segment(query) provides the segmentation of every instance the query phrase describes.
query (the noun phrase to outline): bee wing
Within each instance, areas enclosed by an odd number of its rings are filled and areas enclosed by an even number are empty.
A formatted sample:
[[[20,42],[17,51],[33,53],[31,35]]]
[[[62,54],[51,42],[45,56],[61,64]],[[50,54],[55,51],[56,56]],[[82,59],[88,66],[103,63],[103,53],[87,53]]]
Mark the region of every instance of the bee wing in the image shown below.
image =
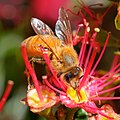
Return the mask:
[[[54,34],[50,27],[40,20],[36,18],[32,18],[31,20],[31,24],[36,34],[43,34],[41,35],[45,34],[54,35]]]
[[[71,27],[70,22],[68,18],[68,15],[64,8],[60,8],[59,11],[59,16],[55,26],[55,32],[58,38],[64,42],[66,44],[72,44],[72,40]]]

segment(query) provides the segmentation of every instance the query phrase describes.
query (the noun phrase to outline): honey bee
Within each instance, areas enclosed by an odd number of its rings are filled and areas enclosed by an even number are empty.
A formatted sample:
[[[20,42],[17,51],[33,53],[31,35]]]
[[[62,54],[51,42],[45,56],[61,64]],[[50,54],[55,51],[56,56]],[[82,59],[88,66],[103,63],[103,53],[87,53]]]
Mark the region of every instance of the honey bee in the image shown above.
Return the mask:
[[[40,20],[36,18],[32,18],[31,20],[31,24],[34,30],[37,35],[29,37],[22,42],[22,44],[24,44],[26,48],[27,54],[30,60],[31,60],[34,62],[41,64],[45,63],[45,62],[42,56],[42,51],[40,50],[40,46],[44,46],[42,47],[47,50],[47,53],[50,60],[50,63],[53,69],[56,73],[58,77],[60,77],[64,80],[66,84],[72,86],[70,87],[76,88],[78,85],[79,79],[83,74],[82,68],[79,67],[78,55],[77,54],[73,47],[72,38],[71,28],[69,18],[68,20],[68,15],[65,9],[64,8],[60,8],[59,11],[59,16],[55,26],[55,29],[56,37],[50,27]]]

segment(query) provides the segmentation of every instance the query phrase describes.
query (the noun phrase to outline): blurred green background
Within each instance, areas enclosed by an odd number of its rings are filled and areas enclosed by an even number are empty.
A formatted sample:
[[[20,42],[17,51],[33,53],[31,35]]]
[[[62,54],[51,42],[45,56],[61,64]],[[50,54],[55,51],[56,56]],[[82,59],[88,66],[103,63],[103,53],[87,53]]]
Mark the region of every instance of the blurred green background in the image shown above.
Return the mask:
[[[58,12],[59,7],[63,6],[66,8],[72,9],[74,5],[79,5],[79,3],[75,0],[0,0],[0,97],[1,97],[6,85],[8,80],[13,80],[14,82],[14,86],[10,95],[4,107],[2,112],[0,112],[0,120],[38,120],[43,119],[29,111],[29,108],[20,103],[20,99],[21,100],[26,97],[27,85],[26,77],[25,77],[24,72],[25,66],[24,68],[23,60],[21,56],[20,45],[23,40],[29,36],[33,35],[35,34],[31,27],[30,22],[31,17],[36,17],[42,20],[46,23],[54,30],[55,21],[57,20]],[[111,8],[109,12],[105,17],[101,25],[102,29],[109,31],[111,31],[114,38],[110,42],[108,50],[107,55],[101,62],[100,67],[105,66],[107,70],[108,69],[110,64],[112,60],[111,60],[107,58],[113,57],[113,51],[119,48],[120,31],[116,30],[114,24],[114,19],[117,13],[117,7],[116,5]],[[97,6],[92,9],[96,10],[97,9],[101,14],[110,4],[111,3],[107,0],[86,0],[84,1],[86,5],[90,5],[96,2],[97,3],[101,3],[104,5],[102,6]],[[73,23],[79,23],[79,19],[73,16],[70,16],[71,22],[74,27]]]

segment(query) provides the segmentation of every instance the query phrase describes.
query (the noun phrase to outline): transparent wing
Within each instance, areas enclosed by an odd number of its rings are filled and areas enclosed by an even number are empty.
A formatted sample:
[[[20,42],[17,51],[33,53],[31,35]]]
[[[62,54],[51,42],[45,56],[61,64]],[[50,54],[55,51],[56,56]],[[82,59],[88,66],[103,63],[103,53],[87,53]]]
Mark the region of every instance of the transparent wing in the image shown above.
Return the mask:
[[[62,39],[64,43],[67,44],[72,44],[72,40],[71,27],[70,22],[68,18],[68,15],[65,9],[64,8],[60,8],[59,11],[59,15],[58,19],[56,23],[55,30],[55,32],[57,36],[61,41]]]
[[[45,34],[54,35],[54,34],[50,27],[40,20],[36,18],[32,18],[31,20],[31,24],[36,34],[43,34],[41,35]]]

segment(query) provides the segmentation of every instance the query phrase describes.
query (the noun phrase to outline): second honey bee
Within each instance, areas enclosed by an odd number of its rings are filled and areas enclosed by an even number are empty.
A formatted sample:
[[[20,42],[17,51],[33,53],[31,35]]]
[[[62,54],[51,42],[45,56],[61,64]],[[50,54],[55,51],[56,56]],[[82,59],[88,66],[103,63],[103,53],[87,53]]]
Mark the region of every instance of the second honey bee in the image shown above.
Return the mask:
[[[50,27],[49,27],[44,23],[42,21],[35,18],[32,18],[31,20],[31,24],[34,30],[37,34],[38,35],[32,36],[23,41],[22,44],[24,44],[26,48],[29,59],[40,64],[44,63],[45,62],[42,56],[42,51],[40,50],[40,46],[44,46],[42,47],[47,50],[48,56],[50,60],[50,63],[54,71],[56,72],[57,76],[62,78],[66,83],[67,84],[74,88],[76,88],[78,85],[79,79],[83,74],[82,70],[79,66],[78,56],[76,52],[73,47],[72,38],[71,28],[69,18],[68,20],[68,15],[65,9],[64,8],[60,8],[59,11],[59,16],[55,26],[55,30],[56,36],[54,34]],[[48,71],[47,69],[46,71]]]

